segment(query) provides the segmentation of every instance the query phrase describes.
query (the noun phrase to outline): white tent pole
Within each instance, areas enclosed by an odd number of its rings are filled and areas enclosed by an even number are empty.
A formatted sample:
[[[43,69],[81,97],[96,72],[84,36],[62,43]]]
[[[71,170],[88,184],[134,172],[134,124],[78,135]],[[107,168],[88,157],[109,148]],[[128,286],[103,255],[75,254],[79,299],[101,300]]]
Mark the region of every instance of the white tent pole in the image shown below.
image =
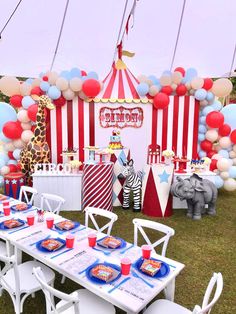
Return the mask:
[[[187,0],[184,0],[183,3],[183,4],[180,20],[179,24],[178,31],[175,44],[174,50],[171,63],[170,70],[171,72],[173,67],[174,62],[177,49],[179,38],[181,30],[182,23],[185,9],[186,4]]]
[[[2,36],[2,34],[10,21],[14,15],[22,1],[23,0],[20,0],[13,11],[9,18],[8,18],[1,31],[0,32],[0,40]]]
[[[62,21],[59,34],[56,46],[54,53],[53,59],[51,64],[50,71],[52,70],[56,57],[58,49],[60,42],[61,37],[63,29],[66,16],[69,3],[70,0],[67,0],[66,3],[65,10],[64,12]]]

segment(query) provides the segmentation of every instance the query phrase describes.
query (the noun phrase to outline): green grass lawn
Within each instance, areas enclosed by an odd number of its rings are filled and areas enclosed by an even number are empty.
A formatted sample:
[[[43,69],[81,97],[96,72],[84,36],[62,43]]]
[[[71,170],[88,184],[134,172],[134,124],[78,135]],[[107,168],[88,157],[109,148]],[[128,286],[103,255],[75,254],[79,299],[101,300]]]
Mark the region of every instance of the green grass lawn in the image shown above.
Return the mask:
[[[175,210],[174,215],[165,219],[150,218],[151,219],[168,225],[175,229],[176,233],[174,237],[170,240],[166,256],[186,264],[186,266],[182,273],[177,277],[176,284],[176,292],[175,301],[191,309],[197,304],[201,304],[204,292],[213,272],[222,272],[224,280],[224,287],[222,295],[219,301],[213,309],[212,314],[231,314],[236,313],[236,248],[235,244],[236,240],[236,193],[228,193],[224,191],[220,191],[217,206],[217,217],[205,217],[200,221],[193,221],[186,218],[184,210]],[[113,211],[120,217],[113,227],[113,234],[118,235],[131,242],[133,241],[133,228],[132,219],[136,217],[140,218],[149,219],[149,217],[145,216],[140,213],[134,213],[130,210],[126,211],[118,208]],[[36,293],[35,300],[30,297],[26,300],[24,307],[24,313],[29,314],[45,314],[43,293]],[[7,293],[5,292],[0,298],[0,314],[9,314],[14,313],[11,300]],[[64,285],[59,284],[61,276],[57,275],[55,286],[63,291],[68,292],[78,289],[78,285],[67,279]],[[65,217],[83,222],[84,218],[83,213],[73,212],[61,212]],[[151,233],[150,237],[154,239],[155,234]],[[117,309],[117,313],[123,313],[122,311]],[[23,259],[30,259],[27,255]],[[157,298],[164,296],[160,295]]]

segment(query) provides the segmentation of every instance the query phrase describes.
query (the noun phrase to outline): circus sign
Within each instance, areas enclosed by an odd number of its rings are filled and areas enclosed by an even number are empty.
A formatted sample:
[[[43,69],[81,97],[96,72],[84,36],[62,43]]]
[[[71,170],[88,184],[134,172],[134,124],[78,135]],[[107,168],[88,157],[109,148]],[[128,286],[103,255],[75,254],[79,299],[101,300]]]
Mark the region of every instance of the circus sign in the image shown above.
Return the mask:
[[[143,114],[143,109],[138,107],[132,108],[126,108],[122,106],[116,108],[102,107],[100,110],[99,114],[99,118],[101,127],[106,128],[112,127],[115,128],[121,128],[119,129],[130,127],[135,128],[139,128],[142,126],[144,117]]]

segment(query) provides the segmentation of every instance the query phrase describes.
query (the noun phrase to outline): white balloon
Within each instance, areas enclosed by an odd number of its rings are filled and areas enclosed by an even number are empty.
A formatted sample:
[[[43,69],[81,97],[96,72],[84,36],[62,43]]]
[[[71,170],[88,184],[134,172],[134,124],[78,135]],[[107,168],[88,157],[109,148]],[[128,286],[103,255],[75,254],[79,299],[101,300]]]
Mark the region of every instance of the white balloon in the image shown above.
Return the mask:
[[[174,72],[172,75],[172,79],[173,83],[177,84],[177,85],[181,83],[182,79],[183,78],[182,73],[178,72]]]
[[[2,176],[6,175],[10,172],[10,168],[7,166],[3,166],[0,171],[0,173]]]
[[[17,117],[20,122],[26,123],[30,121],[30,118],[28,116],[27,110],[23,109],[21,110],[17,113]]]
[[[32,83],[32,88],[40,85],[41,81],[41,79],[39,78],[35,78],[33,82]]]
[[[228,171],[230,167],[230,164],[228,160],[229,159],[223,158],[219,159],[217,162],[217,166],[218,170],[223,171]]]
[[[67,90],[69,85],[68,81],[64,78],[63,77],[59,77],[56,81],[56,85],[59,90],[63,91]]]
[[[164,75],[160,77],[160,83],[162,86],[166,86],[171,85],[172,81],[171,76]]]
[[[226,137],[221,137],[219,141],[219,144],[222,148],[226,148],[230,147],[231,143],[231,142],[230,138],[225,136]]]
[[[154,85],[152,85],[151,87],[150,85],[149,92],[150,96],[155,96],[159,91],[159,90],[158,86]]]
[[[31,85],[25,82],[24,81],[21,85],[20,83],[20,92],[22,96],[26,96],[30,95],[32,87]]]
[[[215,129],[211,129],[207,131],[205,135],[206,139],[212,142],[212,143],[216,141],[218,137],[218,133]]]
[[[21,123],[21,126],[23,130],[30,130],[32,126],[32,124],[30,123]]]
[[[228,178],[224,183],[224,189],[227,191],[234,191],[236,188],[236,181],[232,178]]]
[[[13,151],[15,148],[13,144],[13,142],[8,142],[10,143],[6,143],[4,147],[6,151]]]
[[[75,94],[71,89],[67,89],[66,91],[62,91],[64,92],[62,93],[65,99],[68,100],[72,100],[74,98]]]
[[[173,83],[172,82],[171,87],[173,90],[174,92],[176,90],[177,86],[177,84]]]
[[[139,75],[137,78],[137,80],[141,83],[142,82],[146,82],[148,80],[147,76],[143,75]]]
[[[14,148],[19,148],[20,149],[24,147],[25,145],[25,143],[20,139],[16,139],[18,140],[13,140],[13,142],[12,142],[14,146]]]
[[[52,71],[52,73],[51,71],[48,75],[48,81],[50,85],[55,85],[56,83],[56,81],[58,77],[59,76],[57,72]]]
[[[229,157],[233,159],[234,158],[236,158],[236,152],[234,151],[230,151],[229,153]]]
[[[224,171],[220,173],[220,177],[224,180],[225,180],[229,178],[229,173],[226,171]]]
[[[191,84],[192,88],[197,90],[198,89],[202,88],[202,87],[204,83],[204,82],[203,78],[197,77],[196,77],[192,79]]]
[[[223,158],[221,155],[217,154],[216,154],[212,156],[212,160],[213,159],[219,160]]]
[[[70,85],[70,89],[75,92],[77,92],[81,90],[82,88],[83,81],[79,78],[75,77],[71,79],[69,85]]]
[[[26,143],[28,143],[30,141],[34,134],[31,130],[24,130],[21,135],[21,140]]]

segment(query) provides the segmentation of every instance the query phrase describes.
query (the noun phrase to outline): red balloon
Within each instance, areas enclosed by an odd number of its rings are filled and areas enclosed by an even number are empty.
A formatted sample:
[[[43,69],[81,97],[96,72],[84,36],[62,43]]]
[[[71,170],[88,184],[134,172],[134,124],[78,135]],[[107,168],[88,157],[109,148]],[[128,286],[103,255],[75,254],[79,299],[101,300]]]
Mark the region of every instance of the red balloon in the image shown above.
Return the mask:
[[[222,136],[228,136],[230,134],[231,130],[231,129],[230,125],[226,124],[223,124],[219,129],[219,135]]]
[[[176,89],[176,93],[178,96],[182,96],[186,94],[187,90],[187,87],[183,84],[179,84],[181,85],[178,85]]]
[[[57,107],[61,107],[65,105],[66,101],[66,99],[62,96],[59,97],[59,98],[53,101],[53,102]]]
[[[21,170],[21,166],[20,163],[17,163],[16,168],[17,166],[17,171],[20,172],[21,172],[22,168]]]
[[[161,92],[166,94],[167,95],[171,95],[173,91],[173,90],[171,86],[164,86],[161,88]]]
[[[206,90],[208,90],[212,88],[213,84],[213,80],[210,78],[205,78],[204,81],[203,87],[202,88]]]
[[[153,100],[154,107],[157,109],[162,109],[166,108],[169,104],[170,101],[169,96],[162,92],[160,92],[156,94]]]
[[[15,159],[13,155],[13,151],[8,151],[8,157],[11,159]]]
[[[10,96],[10,101],[11,105],[17,108],[20,108],[22,105],[22,100],[23,96],[19,95],[15,95],[11,97]]]
[[[214,128],[220,128],[224,123],[224,115],[221,113],[217,111],[213,111],[209,113],[208,113],[206,117],[206,122],[209,127]]]
[[[10,122],[6,122],[3,126],[3,130],[2,128],[3,133],[7,138],[12,139],[17,139],[21,137],[21,132],[22,134],[23,130],[21,126],[20,122],[18,122],[8,121]]]
[[[40,88],[39,86],[34,86],[36,87],[32,88],[31,93],[31,95],[36,95],[40,96],[44,95],[44,93]]]
[[[206,152],[208,152],[212,151],[212,144],[213,146],[212,142],[211,142],[208,140],[203,140],[200,144],[201,149]]]
[[[48,81],[48,77],[46,76],[44,76],[42,77],[43,81]]]
[[[212,158],[213,156],[213,155],[217,154],[217,151],[213,150],[212,150],[208,152],[207,153],[207,157]]]
[[[184,76],[185,75],[185,71],[184,68],[180,67],[178,67],[173,71],[175,72],[179,72]]]
[[[235,130],[234,129],[230,135],[230,138],[233,143],[236,144],[236,129]]]
[[[81,70],[81,75],[83,76],[87,76],[87,72],[83,70]]]
[[[87,97],[94,97],[98,95],[100,91],[101,88],[99,82],[97,80],[93,79],[89,79],[85,81],[84,81],[82,86],[82,90]]]
[[[14,164],[9,164],[8,166],[10,170],[10,174],[12,172],[16,172],[17,170],[17,166]]]
[[[212,159],[211,162],[210,167],[210,171],[215,171],[213,170],[217,169],[217,164],[218,160],[216,159]]]

